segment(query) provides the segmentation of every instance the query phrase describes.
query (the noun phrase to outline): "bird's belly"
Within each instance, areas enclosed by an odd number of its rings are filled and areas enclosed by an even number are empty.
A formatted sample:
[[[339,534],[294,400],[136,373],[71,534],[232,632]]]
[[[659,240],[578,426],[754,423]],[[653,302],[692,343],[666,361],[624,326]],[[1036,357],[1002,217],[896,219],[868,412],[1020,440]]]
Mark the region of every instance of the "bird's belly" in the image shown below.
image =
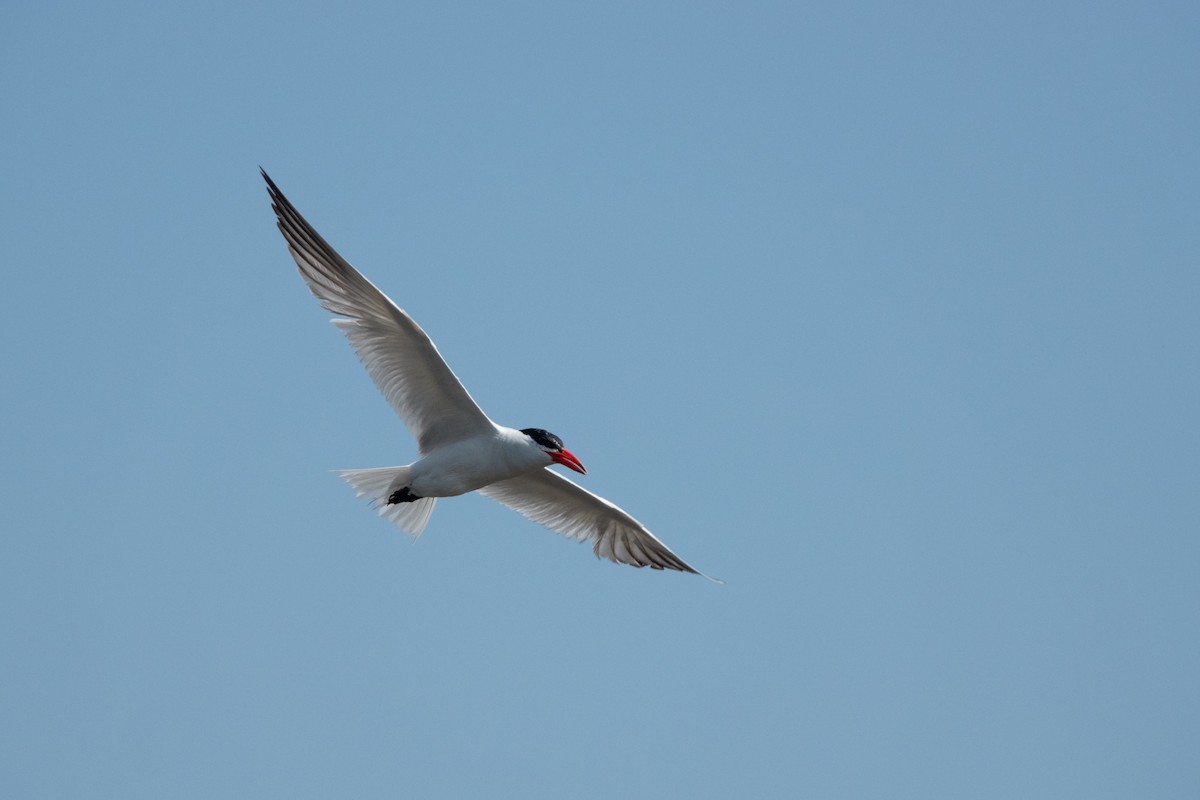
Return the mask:
[[[413,464],[410,485],[412,493],[420,497],[446,497],[460,495],[541,467],[536,464],[516,464],[508,459],[495,457],[495,453],[481,452],[479,446],[462,446],[451,445],[428,455]]]
[[[496,474],[492,472],[477,470],[457,470],[452,473],[432,472],[414,478],[411,482],[411,491],[419,497],[447,497],[460,495],[483,487],[495,482],[516,476],[509,474]]]

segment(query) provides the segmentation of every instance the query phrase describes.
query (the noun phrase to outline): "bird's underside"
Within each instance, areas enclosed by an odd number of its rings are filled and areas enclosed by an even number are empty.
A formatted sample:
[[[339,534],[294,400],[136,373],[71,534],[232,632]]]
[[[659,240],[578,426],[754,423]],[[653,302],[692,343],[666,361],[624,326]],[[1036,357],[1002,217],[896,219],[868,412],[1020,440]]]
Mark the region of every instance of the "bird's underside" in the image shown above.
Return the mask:
[[[556,463],[583,474],[587,470],[556,436],[536,427],[518,430],[493,423],[472,398],[442,358],[429,336],[401,309],[336,252],[299,213],[264,171],[277,223],[303,279],[324,308],[339,316],[332,321],[346,336],[381,392],[415,437],[421,457],[410,465],[341,472],[358,495],[371,501],[380,515],[416,537],[424,530],[437,498],[476,490],[544,526],[573,539],[590,542],[596,555],[616,563],[699,574],[628,513],[547,467]]]

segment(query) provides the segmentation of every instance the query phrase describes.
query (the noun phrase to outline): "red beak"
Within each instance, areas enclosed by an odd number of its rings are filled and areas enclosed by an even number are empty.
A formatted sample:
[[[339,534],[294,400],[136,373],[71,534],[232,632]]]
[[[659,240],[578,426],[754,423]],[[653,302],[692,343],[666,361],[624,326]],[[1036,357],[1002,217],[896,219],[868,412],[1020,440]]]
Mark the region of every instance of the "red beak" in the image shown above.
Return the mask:
[[[587,474],[587,471],[578,458],[568,451],[564,449],[559,452],[549,452],[547,453],[554,462],[561,464],[573,470],[582,474]]]

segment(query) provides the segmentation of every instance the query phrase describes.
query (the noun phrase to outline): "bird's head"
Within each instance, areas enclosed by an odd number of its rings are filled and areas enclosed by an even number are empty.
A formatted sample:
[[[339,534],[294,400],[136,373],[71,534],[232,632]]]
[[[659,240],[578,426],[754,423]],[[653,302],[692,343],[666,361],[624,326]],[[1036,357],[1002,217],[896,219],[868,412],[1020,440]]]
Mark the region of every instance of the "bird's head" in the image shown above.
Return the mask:
[[[542,450],[552,463],[558,463],[582,474],[586,474],[586,470],[578,458],[563,447],[562,440],[557,436],[543,429],[537,428],[527,428],[520,431],[529,438]]]

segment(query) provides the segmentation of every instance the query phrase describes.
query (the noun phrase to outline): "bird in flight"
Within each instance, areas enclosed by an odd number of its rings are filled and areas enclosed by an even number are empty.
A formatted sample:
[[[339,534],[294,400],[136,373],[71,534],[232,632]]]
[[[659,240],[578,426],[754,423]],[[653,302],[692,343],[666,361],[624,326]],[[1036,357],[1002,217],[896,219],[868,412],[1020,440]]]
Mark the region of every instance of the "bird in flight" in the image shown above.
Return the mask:
[[[370,500],[380,515],[416,538],[425,529],[437,499],[477,491],[515,510],[531,520],[568,537],[592,543],[595,555],[622,564],[703,575],[677,556],[630,514],[550,469],[553,463],[585,475],[586,469],[557,436],[541,428],[515,429],[496,424],[481,410],[440,355],[429,336],[413,319],[339,255],[296,210],[262,169],[279,228],[303,279],[324,308],[340,316],[332,321],[347,338],[379,389],[416,439],[420,458],[405,466],[344,470],[340,473],[360,497]]]

